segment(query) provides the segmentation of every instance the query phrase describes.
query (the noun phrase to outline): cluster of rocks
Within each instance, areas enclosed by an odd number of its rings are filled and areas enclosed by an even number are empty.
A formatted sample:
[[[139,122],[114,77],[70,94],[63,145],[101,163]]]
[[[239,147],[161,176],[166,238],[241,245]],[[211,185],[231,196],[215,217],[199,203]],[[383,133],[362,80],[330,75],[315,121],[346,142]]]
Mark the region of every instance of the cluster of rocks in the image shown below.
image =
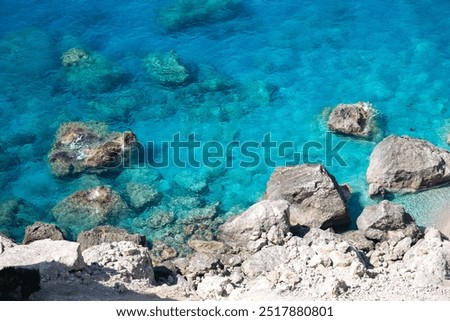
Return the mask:
[[[305,165],[288,169],[280,168],[269,181],[265,199],[255,204],[243,213],[229,219],[219,227],[216,240],[191,239],[186,243],[193,251],[186,256],[181,256],[163,241],[154,241],[151,251],[145,245],[145,238],[116,228],[105,226],[81,233],[77,242],[60,240],[60,230],[48,224],[39,223],[27,229],[27,245],[18,245],[4,237],[0,237],[0,268],[7,267],[38,269],[41,279],[41,290],[31,295],[32,299],[61,298],[61,288],[72,293],[67,299],[86,299],[86,289],[102,286],[111,299],[126,299],[137,293],[148,299],[156,296],[165,298],[215,300],[296,298],[311,299],[346,299],[350,300],[373,299],[450,299],[450,241],[435,228],[421,230],[402,206],[386,200],[365,208],[357,221],[358,230],[339,234],[331,228],[342,226],[342,219],[329,220],[333,208],[339,216],[345,215],[345,201],[335,180],[319,165]],[[313,218],[300,225],[297,218],[298,212],[312,208],[309,214]],[[302,173],[311,179],[310,186],[301,182]],[[299,183],[295,190],[295,180],[288,180],[287,175],[297,178]],[[321,211],[315,210],[321,201]]]
[[[450,152],[437,147],[425,140],[404,136],[390,135],[377,144],[371,154],[366,177],[369,184],[369,196],[382,196],[388,193],[405,193],[414,192],[435,187],[450,182]],[[368,139],[373,138],[374,133],[378,131],[376,120],[377,111],[369,102],[359,102],[355,104],[338,104],[331,112],[328,117],[327,125],[329,129],[337,133]]]

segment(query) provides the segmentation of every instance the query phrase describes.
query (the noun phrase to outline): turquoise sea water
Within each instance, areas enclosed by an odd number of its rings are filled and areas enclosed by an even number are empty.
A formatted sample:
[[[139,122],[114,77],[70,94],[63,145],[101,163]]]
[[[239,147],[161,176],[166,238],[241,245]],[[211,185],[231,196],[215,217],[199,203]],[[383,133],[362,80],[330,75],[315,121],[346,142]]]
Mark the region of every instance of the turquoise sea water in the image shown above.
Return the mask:
[[[167,142],[177,133],[184,137],[193,132],[201,142],[217,141],[225,145],[231,140],[260,142],[268,132],[276,142],[293,141],[298,152],[307,141],[325,143],[324,109],[342,102],[370,101],[379,111],[380,126],[383,134],[404,134],[425,139],[446,149],[446,135],[450,130],[450,18],[450,2],[446,0],[424,1],[287,1],[276,0],[220,1],[144,0],[116,1],[17,1],[0,1],[0,121],[2,132],[0,138],[0,200],[3,205],[0,215],[0,232],[20,240],[25,226],[37,220],[55,221],[49,209],[76,190],[106,184],[124,196],[126,182],[140,182],[150,184],[164,196],[158,208],[172,211],[179,221],[189,215],[189,209],[207,207],[219,202],[218,215],[224,217],[244,209],[261,197],[273,168],[263,164],[249,168],[238,167],[213,169],[206,167],[181,169],[177,167],[126,169],[117,177],[93,175],[70,179],[57,179],[50,172],[46,158],[59,125],[68,121],[105,121],[112,130],[132,129],[141,141]],[[334,144],[342,140],[349,140],[340,152],[348,167],[334,163],[327,167],[340,183],[348,183],[354,191],[350,206],[352,218],[356,218],[364,206],[375,202],[368,198],[365,177],[369,156],[376,142],[350,139],[333,135]],[[191,84],[178,88],[162,87],[149,79],[142,61],[148,54],[173,50],[193,74]],[[61,54],[74,47],[83,48],[90,53],[103,57],[106,68],[114,69],[121,77],[90,82],[88,73],[70,80],[60,61]],[[441,189],[397,198],[422,225],[430,224],[439,211],[449,205],[450,189]],[[160,230],[148,227],[147,221],[158,210],[150,208],[119,221],[118,225],[147,235],[150,239],[174,237],[177,231],[170,231],[176,221]],[[11,209],[5,201],[20,200],[20,206]],[[276,159],[280,166],[287,156]]]

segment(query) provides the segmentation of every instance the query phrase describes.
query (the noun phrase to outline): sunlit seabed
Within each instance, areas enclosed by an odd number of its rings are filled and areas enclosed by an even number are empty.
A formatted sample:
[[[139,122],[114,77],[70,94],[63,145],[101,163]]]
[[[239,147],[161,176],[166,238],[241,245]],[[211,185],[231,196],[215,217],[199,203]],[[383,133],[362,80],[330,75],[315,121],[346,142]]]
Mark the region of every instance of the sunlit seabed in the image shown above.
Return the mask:
[[[195,26],[165,30],[158,11],[174,1],[110,1],[106,7],[101,1],[74,1],[63,6],[59,0],[42,2],[18,0],[0,2],[0,121],[2,128],[0,143],[0,199],[25,199],[27,203],[14,212],[0,212],[0,231],[20,240],[25,226],[37,220],[54,221],[49,209],[74,191],[99,185],[108,185],[123,195],[128,181],[143,182],[156,187],[164,196],[161,207],[169,207],[183,217],[188,207],[206,207],[219,201],[219,214],[224,216],[241,211],[260,198],[273,168],[262,165],[253,168],[209,169],[180,169],[173,166],[165,169],[127,169],[117,177],[88,176],[75,179],[56,179],[50,172],[46,159],[56,131],[62,121],[93,120],[107,122],[113,130],[133,129],[141,142],[170,140],[177,131],[184,137],[193,132],[203,142],[215,140],[225,144],[231,140],[260,142],[268,131],[277,142],[293,141],[299,152],[306,141],[324,142],[326,129],[322,113],[323,109],[341,102],[371,101],[379,111],[380,126],[384,134],[408,135],[425,139],[446,149],[446,135],[449,131],[450,45],[450,3],[446,1],[393,1],[383,4],[378,1],[272,1],[248,0],[233,14],[215,16],[207,22],[195,20]],[[204,77],[231,83],[231,89],[216,91],[194,84],[178,89],[162,88],[149,80],[141,61],[150,53],[176,50],[180,59],[198,73],[198,83]],[[80,47],[107,58],[124,76],[119,84],[107,89],[101,86],[90,92],[83,79],[68,80],[58,58],[71,47]],[[347,166],[336,164],[327,167],[340,183],[349,183],[354,193],[349,207],[355,220],[363,207],[375,202],[368,197],[365,176],[370,154],[376,143],[350,139],[340,153]],[[395,198],[423,225],[429,225],[448,203],[450,187]],[[152,240],[168,233],[137,225],[140,218],[145,221],[150,214],[145,212],[118,223],[132,231],[144,233]],[[188,187],[205,184],[210,188],[194,191]],[[335,143],[348,138],[333,136]],[[183,196],[183,202],[172,200]],[[281,158],[276,161],[281,165],[285,159]]]

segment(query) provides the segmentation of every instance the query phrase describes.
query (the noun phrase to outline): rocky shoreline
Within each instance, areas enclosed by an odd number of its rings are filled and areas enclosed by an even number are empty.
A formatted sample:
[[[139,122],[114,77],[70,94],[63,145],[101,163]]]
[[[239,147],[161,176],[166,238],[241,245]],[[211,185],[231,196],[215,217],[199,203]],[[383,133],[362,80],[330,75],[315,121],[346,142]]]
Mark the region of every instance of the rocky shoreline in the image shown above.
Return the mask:
[[[17,267],[5,276],[0,276],[0,282],[9,283],[9,293],[1,293],[4,299],[58,300],[259,300],[289,299],[294,300],[450,300],[450,241],[436,228],[421,229],[402,206],[386,200],[365,208],[357,221],[358,230],[336,233],[333,229],[348,221],[344,196],[335,179],[320,165],[302,165],[293,167],[277,169],[270,179],[264,199],[240,214],[231,218],[219,227],[215,240],[189,240],[188,245],[193,251],[186,256],[178,257],[175,250],[161,242],[155,242],[150,250],[144,237],[116,228],[105,226],[81,233],[77,242],[61,240],[61,231],[51,224],[37,223],[26,229],[25,245],[19,245],[5,237],[0,237],[0,268]],[[22,268],[39,270],[40,283],[34,286],[41,289],[31,294],[23,288],[28,284]],[[308,220],[303,220],[301,214],[309,211]]]
[[[147,299],[206,300],[274,299],[341,300],[363,300],[450,299],[450,245],[448,227],[449,217],[446,208],[439,222],[442,229],[419,227],[409,213],[400,205],[383,198],[393,193],[410,193],[437,187],[450,182],[450,152],[416,138],[391,135],[379,142],[372,152],[367,172],[370,196],[377,199],[377,204],[365,207],[356,222],[357,230],[344,232],[351,221],[347,204],[352,195],[350,186],[340,183],[319,163],[276,168],[269,179],[263,199],[242,212],[225,221],[216,218],[217,204],[201,208],[188,203],[189,212],[178,221],[181,233],[169,236],[181,246],[173,249],[170,240],[164,238],[147,241],[145,236],[107,225],[157,204],[163,196],[151,185],[127,181],[126,196],[122,196],[108,186],[96,186],[76,191],[54,206],[51,212],[59,226],[38,221],[27,227],[22,246],[0,234],[0,298],[8,300],[142,300]],[[120,172],[120,164],[127,161],[138,142],[134,132],[109,132],[103,123],[66,123],[61,125],[49,157],[49,165],[56,176],[75,176],[86,173]],[[338,133],[371,140],[376,131],[375,110],[371,104],[360,102],[356,104],[341,104],[329,115],[328,127]],[[175,216],[169,212],[154,212],[145,224],[156,229],[174,222]],[[66,59],[70,66],[88,58],[77,51]],[[175,53],[152,64],[179,64]],[[181,85],[189,78],[159,79],[166,85]],[[188,184],[197,193],[208,187],[206,180],[203,184]],[[63,230],[78,236],[76,242],[66,240]]]

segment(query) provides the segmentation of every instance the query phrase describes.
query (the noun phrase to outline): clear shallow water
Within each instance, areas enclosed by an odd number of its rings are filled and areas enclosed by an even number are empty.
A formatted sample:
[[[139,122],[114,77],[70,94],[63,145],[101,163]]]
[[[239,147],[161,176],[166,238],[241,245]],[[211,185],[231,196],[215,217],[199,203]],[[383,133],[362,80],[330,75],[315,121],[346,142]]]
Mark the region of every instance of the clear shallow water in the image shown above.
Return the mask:
[[[446,149],[445,137],[449,130],[450,66],[450,3],[446,1],[391,1],[388,5],[375,1],[272,1],[250,0],[228,14],[215,15],[208,21],[196,20],[193,26],[184,25],[169,31],[164,28],[164,18],[157,12],[174,1],[108,1],[75,1],[62,5],[60,1],[18,1],[0,1],[0,123],[2,127],[0,142],[0,200],[25,199],[28,203],[13,214],[2,213],[0,231],[18,239],[22,237],[24,227],[36,220],[54,221],[49,209],[76,190],[101,184],[108,185],[124,195],[125,185],[131,181],[149,183],[165,195],[160,207],[175,211],[177,217],[184,217],[191,207],[206,207],[220,201],[219,214],[225,216],[245,208],[260,198],[273,168],[262,165],[251,168],[209,169],[180,169],[173,166],[163,169],[127,169],[118,177],[85,177],[67,180],[56,179],[49,170],[47,159],[57,128],[64,121],[104,121],[114,130],[133,129],[141,142],[170,140],[177,131],[184,137],[193,132],[202,142],[215,140],[225,144],[233,139],[259,142],[268,131],[277,142],[293,141],[299,150],[306,141],[324,142],[326,130],[322,114],[324,108],[343,102],[371,101],[380,112],[383,134],[404,134],[425,139]],[[91,93],[69,83],[58,58],[71,47],[80,47],[105,57],[126,75],[121,83],[102,92]],[[340,183],[349,183],[355,193],[351,203],[351,216],[356,219],[363,206],[373,203],[367,196],[365,173],[374,142],[350,140],[340,154],[349,166],[332,165],[327,167]],[[198,73],[196,82],[184,88],[173,89],[163,88],[149,81],[141,60],[150,53],[176,50],[181,60]],[[430,224],[450,195],[450,189],[435,190],[436,198],[420,194],[397,198],[422,225]],[[153,212],[145,211],[118,223],[133,231],[144,233],[151,239],[167,236],[170,225],[159,231],[144,224]],[[206,81],[220,79],[231,86],[219,92],[198,84]],[[209,189],[193,190],[191,186],[206,183]],[[334,136],[335,143],[346,138]]]

